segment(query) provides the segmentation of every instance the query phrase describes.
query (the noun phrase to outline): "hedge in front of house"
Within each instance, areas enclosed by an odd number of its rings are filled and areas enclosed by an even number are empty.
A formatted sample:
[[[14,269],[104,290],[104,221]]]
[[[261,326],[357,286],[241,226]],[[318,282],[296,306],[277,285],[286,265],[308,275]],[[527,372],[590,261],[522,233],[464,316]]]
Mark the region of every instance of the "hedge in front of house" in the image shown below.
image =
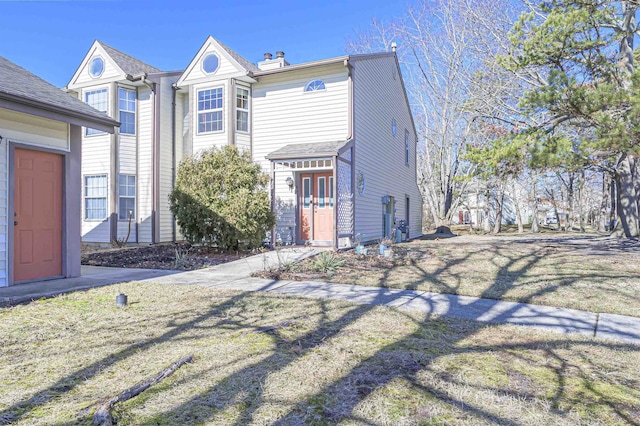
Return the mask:
[[[187,157],[180,163],[174,188],[169,195],[170,209],[175,216],[179,227],[187,241],[217,247],[223,250],[251,249],[260,246],[267,233],[275,224],[275,218],[270,208],[268,193],[268,175],[262,172],[259,165],[253,163],[248,152],[240,152],[235,146],[225,146],[221,148],[213,147],[194,157]]]

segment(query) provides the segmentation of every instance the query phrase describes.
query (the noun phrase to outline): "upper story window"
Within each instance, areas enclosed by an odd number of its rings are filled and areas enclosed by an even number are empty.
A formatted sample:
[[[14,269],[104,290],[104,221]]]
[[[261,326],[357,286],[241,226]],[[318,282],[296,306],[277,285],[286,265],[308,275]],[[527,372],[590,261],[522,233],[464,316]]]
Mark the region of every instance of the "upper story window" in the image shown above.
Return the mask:
[[[213,53],[210,53],[205,56],[202,61],[202,69],[206,74],[210,74],[214,73],[218,70],[219,66],[219,59],[217,55]]]
[[[107,113],[108,107],[108,91],[107,87],[102,89],[94,90],[85,92],[85,102],[96,109],[104,113]],[[91,135],[104,134],[105,132],[89,128],[86,128],[86,135]]]
[[[326,90],[325,85],[325,83],[321,80],[313,80],[306,84],[305,89],[304,87],[304,92],[309,92]]]
[[[89,67],[89,73],[91,77],[96,78],[100,77],[102,74],[104,70],[104,61],[101,57],[97,56],[91,60]]]
[[[408,130],[405,130],[405,161],[406,165],[409,165],[410,161],[410,135]]]
[[[135,90],[118,87],[118,94],[119,120],[122,123],[119,129],[119,133],[122,134],[135,135],[135,130],[136,94]]]
[[[201,90],[197,92],[198,129],[198,133],[206,133],[219,131],[223,131],[223,92],[222,88],[215,88],[213,89]]]
[[[249,131],[249,88],[237,87],[236,92],[236,131],[247,132]]]

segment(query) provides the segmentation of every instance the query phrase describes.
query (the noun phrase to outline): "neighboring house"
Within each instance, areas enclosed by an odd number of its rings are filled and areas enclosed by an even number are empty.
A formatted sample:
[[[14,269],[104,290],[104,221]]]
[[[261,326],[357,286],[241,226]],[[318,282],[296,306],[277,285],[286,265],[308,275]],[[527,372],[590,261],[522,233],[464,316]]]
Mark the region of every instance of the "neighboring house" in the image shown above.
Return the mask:
[[[81,145],[82,125],[112,134],[117,122],[4,58],[0,57],[0,180],[2,187],[0,191],[0,286],[46,278],[80,276]]]
[[[487,188],[484,183],[477,181],[473,181],[466,186],[464,192],[461,197],[461,201],[458,206],[457,213],[452,216],[452,224],[457,225],[465,224],[478,228],[485,226],[485,219],[488,219],[490,226],[494,226],[497,213],[496,188],[491,188],[487,193]],[[528,195],[525,189],[515,183],[505,191],[502,203],[502,224],[517,224],[517,207],[519,208],[523,224],[530,224],[532,217],[532,212],[527,199]],[[519,203],[516,207],[516,199]]]
[[[175,167],[173,121],[174,84],[181,71],[164,72],[95,40],[65,89],[85,102],[123,123],[116,134],[108,134],[100,130],[85,128],[83,133],[82,172],[83,201],[82,210],[82,238],[84,242],[107,243],[117,240],[144,243],[156,243],[176,240],[174,221],[168,210],[167,196],[172,186]]]
[[[374,241],[390,234],[401,219],[407,222],[410,237],[421,235],[422,199],[416,183],[416,133],[395,52],[346,56],[293,65],[286,62],[283,51],[268,55],[256,66],[213,38],[209,36],[184,72],[174,81],[175,73],[159,73],[151,67],[138,84],[138,132],[137,195],[134,202],[137,209],[138,242],[155,242],[180,238],[177,233],[163,231],[175,229],[167,201],[175,166],[184,155],[194,155],[212,146],[234,145],[251,153],[253,158],[271,177],[271,201],[278,221],[270,240],[282,243],[307,243],[337,247],[351,247],[355,240]],[[93,101],[88,95],[108,82],[111,92],[136,83],[134,74],[128,77],[114,56],[123,54],[96,41],[68,86],[88,101]],[[122,175],[123,156],[112,148],[110,154],[104,149],[100,157],[111,163],[111,167],[86,164],[85,177],[99,176],[109,182],[109,176]],[[153,114],[145,113],[152,124],[142,126],[142,97],[140,91],[149,79],[159,84],[157,106]],[[107,242],[116,235],[112,225],[98,224],[83,227],[84,240]],[[150,129],[156,129],[154,145],[159,152],[152,175],[157,175],[157,182],[146,178],[146,155]],[[148,220],[160,231],[159,238],[149,240],[142,230]],[[91,63],[100,57],[106,62],[102,75],[91,77]],[[113,192],[104,203],[116,203],[118,186],[112,184],[106,189]],[[155,200],[142,194],[143,180],[152,192],[157,194]],[[101,220],[108,221],[119,209],[112,206]],[[92,233],[94,229],[111,226],[111,232]],[[160,77],[175,82],[173,93]],[[162,106],[174,105],[173,115],[166,113]],[[107,73],[108,64],[121,72]],[[111,106],[109,113],[116,117],[117,109]],[[110,145],[118,147],[116,135]],[[95,140],[96,136],[88,135],[85,140]]]

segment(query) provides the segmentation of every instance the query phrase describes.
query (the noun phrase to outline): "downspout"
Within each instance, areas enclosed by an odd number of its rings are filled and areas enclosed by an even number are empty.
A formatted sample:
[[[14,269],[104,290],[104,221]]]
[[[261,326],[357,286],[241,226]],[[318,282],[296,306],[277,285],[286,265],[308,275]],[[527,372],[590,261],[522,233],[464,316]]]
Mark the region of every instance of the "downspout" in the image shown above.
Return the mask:
[[[355,102],[354,83],[354,68],[347,58],[344,63],[348,73],[348,131],[347,140],[353,140],[351,151],[351,180],[352,202],[352,240],[357,233],[356,230],[356,194],[357,190],[355,185],[356,183],[356,156],[355,115],[355,111],[354,106]],[[337,205],[337,195],[336,197],[336,207]]]
[[[112,243],[118,241],[118,191],[119,167],[120,163],[119,154],[119,130],[110,135],[111,143],[111,150],[112,154],[110,168],[110,173],[112,177],[110,181],[109,190],[110,195],[109,199],[110,205],[110,210],[109,214],[110,220],[110,242]],[[111,108],[112,116],[117,116],[118,112],[118,87],[117,83],[113,82],[110,87],[111,91]]]
[[[171,189],[175,188],[176,175],[177,171],[176,170],[177,163],[176,154],[176,97],[178,88],[175,83],[172,86],[172,116],[171,125],[172,141],[171,145],[172,155],[172,164],[171,185]],[[173,213],[171,213],[172,223],[172,241],[175,242],[177,238],[176,227],[176,221],[175,217]]]
[[[158,181],[157,176],[158,172],[157,139],[157,125],[156,121],[157,104],[156,83],[149,82],[146,75],[142,75],[141,78],[141,82],[147,86],[151,91],[153,100],[152,103],[151,119],[152,127],[152,188],[151,192],[152,196],[151,231],[151,243],[154,244],[158,242],[157,233],[159,231],[157,223],[158,217],[158,211],[157,206],[159,197],[157,193],[158,187]]]
[[[270,202],[271,206],[271,210],[275,216],[275,165],[272,159],[271,162],[271,176],[270,183],[271,189],[270,187],[271,198]],[[271,231],[271,248],[276,250],[276,232],[277,220]]]
[[[235,79],[231,78],[229,81],[229,91],[227,103],[228,103],[228,118],[227,122],[228,130],[228,145],[232,146],[236,145],[235,134],[235,105],[234,105],[236,98],[236,86]]]

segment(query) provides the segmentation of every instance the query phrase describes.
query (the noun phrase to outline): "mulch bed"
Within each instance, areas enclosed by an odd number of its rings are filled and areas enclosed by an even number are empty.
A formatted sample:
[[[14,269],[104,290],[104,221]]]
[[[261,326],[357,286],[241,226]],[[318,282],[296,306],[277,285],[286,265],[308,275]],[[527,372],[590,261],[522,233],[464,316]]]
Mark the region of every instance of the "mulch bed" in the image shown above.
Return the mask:
[[[430,250],[393,246],[393,257],[387,257],[379,255],[377,251],[377,246],[370,246],[368,255],[357,255],[354,249],[335,253],[335,256],[344,261],[338,268],[342,272],[347,270],[365,273],[377,270],[387,270],[396,266],[416,264],[435,256]],[[256,271],[251,276],[276,280],[313,281],[319,281],[328,280],[332,274],[319,272],[315,264],[316,258],[313,257],[286,267],[274,268],[264,271]]]
[[[155,245],[117,248],[83,253],[81,263],[84,265],[114,267],[174,270],[191,270],[200,269],[236,260],[245,257],[248,253],[224,253],[206,247],[192,246],[184,244],[161,244]]]

